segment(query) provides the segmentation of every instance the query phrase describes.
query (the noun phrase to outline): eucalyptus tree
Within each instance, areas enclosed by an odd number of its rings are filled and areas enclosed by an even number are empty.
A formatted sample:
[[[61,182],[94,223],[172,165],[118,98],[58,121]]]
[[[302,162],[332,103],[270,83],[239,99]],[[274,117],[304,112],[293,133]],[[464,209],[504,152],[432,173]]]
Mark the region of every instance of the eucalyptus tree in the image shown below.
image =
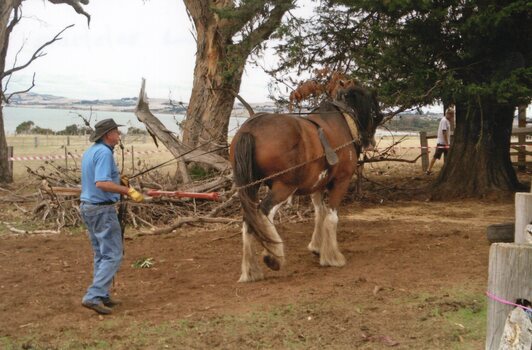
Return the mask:
[[[296,6],[294,0],[183,0],[194,25],[197,48],[193,85],[183,132],[183,142],[189,146],[205,145],[204,148],[213,149],[227,145],[227,137],[229,120],[235,99],[235,94],[239,92],[245,65],[249,56],[260,51],[262,45],[279,26],[285,13]]]
[[[26,90],[7,93],[9,81],[13,74],[28,67],[33,61],[45,55],[44,49],[48,46],[60,39],[60,35],[71,26],[68,26],[61,31],[53,38],[39,47],[32,55],[20,64],[17,64],[19,57],[14,58],[15,64],[9,68],[6,65],[10,36],[16,25],[21,21],[22,17],[23,0],[1,0],[0,3],[0,182],[6,183],[12,181],[12,175],[9,170],[8,154],[7,143],[5,134],[3,112],[2,108],[4,104],[9,102],[10,97],[16,94],[26,92],[32,89],[35,83],[35,73],[31,84]],[[87,5],[90,0],[47,0],[51,3],[56,4],[65,4],[70,6],[79,14],[84,15],[90,22],[90,15],[84,11],[83,5]]]
[[[370,0],[323,0],[311,21],[293,19],[278,31],[285,40],[277,48],[281,61],[279,67],[272,72],[279,77],[294,69],[301,71],[323,66],[346,71],[354,77],[377,88],[382,100],[386,105],[404,109],[439,102],[456,105],[456,129],[449,157],[434,185],[434,195],[439,196],[483,196],[490,193],[516,191],[522,187],[512,166],[509,153],[511,131],[516,106],[529,103],[532,96],[532,69],[530,65],[532,57],[532,12],[527,0],[442,0],[436,1]]]

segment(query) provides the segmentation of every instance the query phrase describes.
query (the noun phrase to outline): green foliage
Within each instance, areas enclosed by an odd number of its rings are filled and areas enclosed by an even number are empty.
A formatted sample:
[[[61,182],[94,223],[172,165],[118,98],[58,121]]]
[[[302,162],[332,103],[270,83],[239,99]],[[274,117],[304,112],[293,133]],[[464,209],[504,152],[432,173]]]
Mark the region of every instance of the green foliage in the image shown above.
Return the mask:
[[[212,171],[207,169],[196,163],[192,163],[189,167],[189,174],[192,180],[196,181],[203,180],[212,176],[213,172]]]
[[[73,124],[68,126],[63,130],[56,133],[59,135],[79,135],[90,134],[92,130],[88,127],[80,127],[75,124]]]
[[[280,78],[289,71],[308,72],[317,67],[324,66],[350,73],[360,81],[376,87],[382,100],[388,105],[410,107],[434,103],[438,101],[471,103],[480,99],[495,99],[500,103],[515,105],[529,102],[532,96],[531,71],[529,64],[532,53],[530,42],[532,27],[526,24],[531,23],[532,15],[527,1],[494,0],[465,2],[457,0],[438,2],[423,0],[384,0],[380,1],[358,0],[333,0],[322,3],[316,12],[316,17],[305,22],[295,18],[278,30],[277,35],[284,41],[276,47],[281,59],[279,68],[274,71]]]
[[[34,134],[43,135],[53,135],[56,133],[52,130],[47,128],[42,128],[38,126],[36,126],[32,129],[32,133]]]
[[[143,129],[134,127],[129,127],[127,131],[127,134],[130,135],[147,135],[147,131]]]
[[[16,128],[16,134],[29,134],[34,125],[35,125],[33,121],[27,121],[20,123]]]
[[[439,119],[435,118],[430,118],[424,117],[417,115],[405,115],[403,116],[396,117],[389,121],[387,126],[390,130],[397,131],[416,131],[435,132],[438,128],[439,123]]]

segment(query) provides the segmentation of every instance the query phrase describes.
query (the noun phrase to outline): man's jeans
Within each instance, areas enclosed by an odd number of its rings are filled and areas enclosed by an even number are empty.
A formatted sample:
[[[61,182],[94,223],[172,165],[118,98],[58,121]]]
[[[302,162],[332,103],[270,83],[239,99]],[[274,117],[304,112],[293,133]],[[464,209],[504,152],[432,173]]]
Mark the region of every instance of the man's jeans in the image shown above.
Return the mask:
[[[112,205],[107,205],[97,206],[86,203],[82,203],[80,207],[83,220],[87,226],[94,254],[94,268],[92,285],[88,288],[87,293],[83,298],[83,302],[98,302],[102,298],[109,297],[109,288],[115,274],[118,270],[122,261],[123,247],[120,224],[117,217],[116,208]]]

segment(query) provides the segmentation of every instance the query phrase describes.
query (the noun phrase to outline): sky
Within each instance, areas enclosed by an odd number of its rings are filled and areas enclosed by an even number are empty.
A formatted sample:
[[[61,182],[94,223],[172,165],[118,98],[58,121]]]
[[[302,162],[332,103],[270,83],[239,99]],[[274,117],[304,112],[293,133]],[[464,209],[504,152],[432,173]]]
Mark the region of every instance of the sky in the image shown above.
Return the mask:
[[[147,96],[154,98],[170,98],[188,103],[192,86],[196,46],[193,35],[194,31],[182,0],[91,0],[86,10],[91,16],[90,29],[87,25],[86,17],[78,14],[68,5],[55,5],[43,0],[25,0],[22,8],[23,18],[12,33],[8,54],[7,68],[12,67],[15,54],[23,46],[18,58],[19,65],[28,60],[36,48],[52,38],[67,25],[76,24],[61,35],[62,39],[45,48],[46,55],[33,62],[30,66],[14,75],[9,84],[8,91],[23,90],[30,86],[32,75],[36,73],[34,93],[49,94],[77,99],[108,99],[138,96],[142,78],[146,78]],[[246,101],[254,103],[267,101],[269,78],[261,69],[248,64],[244,73],[240,94]],[[270,68],[274,58],[268,54],[261,64]]]

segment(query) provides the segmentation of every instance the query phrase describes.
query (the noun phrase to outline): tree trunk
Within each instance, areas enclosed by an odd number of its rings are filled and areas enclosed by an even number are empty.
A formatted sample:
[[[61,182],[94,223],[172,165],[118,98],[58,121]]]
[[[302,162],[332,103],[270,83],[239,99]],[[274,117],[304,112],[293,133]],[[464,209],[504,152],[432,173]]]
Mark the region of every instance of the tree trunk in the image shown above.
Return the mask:
[[[227,146],[228,142],[227,138],[229,122],[235,99],[234,95],[230,91],[239,91],[243,69],[243,64],[231,77],[231,84],[223,83],[220,78],[223,74],[222,69],[217,62],[210,62],[204,59],[206,53],[197,52],[196,64],[194,72],[194,82],[184,127],[183,138],[183,143],[191,147],[196,147],[205,144],[202,148],[211,150]],[[223,49],[219,48],[211,48],[211,51],[219,51],[215,55],[223,60]],[[225,149],[217,153],[223,155],[227,153]]]
[[[263,41],[268,39],[271,34],[280,24],[284,13],[295,6],[293,1],[279,0],[257,0],[241,2],[230,0],[183,0],[192,19],[196,30],[197,47],[193,87],[183,131],[183,142],[190,147],[202,146],[203,149],[216,150],[222,155],[227,154],[227,149],[220,150],[219,147],[226,147],[228,143],[227,137],[229,122],[235,99],[234,93],[239,93],[243,71],[248,57]]]
[[[0,183],[11,183],[13,180],[12,174],[9,167],[8,152],[7,140],[6,140],[4,128],[3,108],[0,104]],[[0,86],[1,89],[1,83]]]
[[[523,187],[518,180],[509,155],[514,106],[497,104],[494,100],[474,104],[458,103],[456,107],[456,129],[454,135],[454,142],[451,146],[448,158],[433,188],[433,197],[437,199],[463,197],[482,197],[492,194],[514,192]]]
[[[11,183],[13,180],[9,167],[7,142],[4,127],[3,105],[4,103],[3,98],[3,93],[4,86],[2,82],[3,74],[5,70],[6,59],[10,33],[13,27],[9,27],[9,21],[15,7],[20,6],[21,0],[2,0],[0,3],[0,183]]]

